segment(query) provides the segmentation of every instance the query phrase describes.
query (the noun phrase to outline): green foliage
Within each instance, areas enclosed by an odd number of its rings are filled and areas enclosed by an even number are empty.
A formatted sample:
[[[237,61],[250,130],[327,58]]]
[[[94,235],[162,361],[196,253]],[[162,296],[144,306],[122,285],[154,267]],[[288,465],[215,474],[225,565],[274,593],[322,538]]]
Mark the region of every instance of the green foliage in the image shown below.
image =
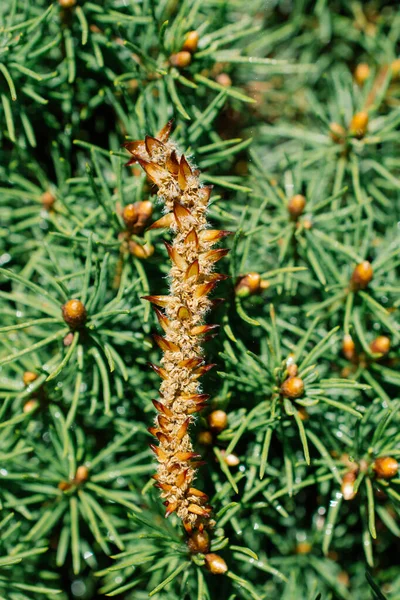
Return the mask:
[[[69,9],[43,0],[11,0],[0,5],[0,481],[0,599],[17,600],[115,597],[164,600],[263,599],[346,600],[400,597],[400,574],[396,553],[400,531],[400,476],[380,477],[373,464],[380,457],[400,458],[399,413],[399,277],[400,255],[399,66],[393,66],[399,52],[400,12],[391,2],[216,0],[79,1]],[[175,515],[165,520],[153,478],[154,462],[147,444],[159,380],[146,363],[157,363],[160,354],[150,338],[158,323],[143,295],[167,293],[168,256],[159,230],[127,232],[121,212],[126,205],[152,198],[152,189],[141,170],[124,167],[129,158],[121,145],[154,134],[174,117],[173,139],[201,170],[202,181],[215,185],[208,217],[213,227],[232,231],[231,253],[221,270],[232,277],[220,285],[225,300],[209,318],[220,326],[218,334],[205,345],[206,361],[218,364],[204,381],[204,392],[211,394],[210,405],[192,428],[195,442],[208,430],[207,413],[218,408],[228,413],[228,428],[213,434],[210,446],[195,443],[208,465],[199,470],[199,486],[209,495],[215,519],[210,551],[223,557],[229,567],[225,576],[208,573],[203,554],[190,554],[182,527]],[[64,321],[61,308],[71,298],[81,300],[87,311],[86,325],[73,329]],[[198,30],[199,43],[185,68],[173,64],[190,30]],[[234,289],[243,276],[259,272],[264,286],[241,295]],[[371,264],[374,276],[364,287],[354,285],[354,268],[365,260]],[[296,397],[281,392],[296,365],[305,390]],[[304,195],[305,207],[297,216],[289,212],[292,197]],[[353,116],[366,111],[369,121],[362,131],[353,129]],[[358,63],[368,63],[369,73],[362,84],[353,76]],[[379,353],[373,345],[378,335],[390,339],[390,348]],[[162,217],[162,208],[153,201],[152,221]],[[346,335],[355,342],[351,353],[341,347]],[[350,475],[353,499],[347,499],[343,487]],[[152,249],[145,258],[131,249],[145,247]]]

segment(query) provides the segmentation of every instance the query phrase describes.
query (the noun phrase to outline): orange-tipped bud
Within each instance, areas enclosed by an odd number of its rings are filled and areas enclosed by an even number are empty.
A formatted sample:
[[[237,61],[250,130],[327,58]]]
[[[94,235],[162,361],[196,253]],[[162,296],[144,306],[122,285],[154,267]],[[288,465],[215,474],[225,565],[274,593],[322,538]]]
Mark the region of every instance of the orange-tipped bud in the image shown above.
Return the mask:
[[[204,261],[215,263],[217,262],[227,255],[230,251],[230,249],[226,248],[221,248],[223,249],[211,250],[201,255]]]
[[[152,224],[147,230],[151,230],[171,227],[175,222],[175,218],[172,212],[163,216]]]
[[[165,515],[165,518],[167,518],[174,512],[175,512],[178,506],[178,503],[176,502],[172,503],[168,503],[167,508]]]
[[[213,325],[201,325],[193,327],[190,332],[191,335],[202,335],[207,333],[217,328],[219,328],[219,325],[215,324]]]
[[[146,243],[142,247],[142,245],[133,240],[129,240],[128,244],[129,252],[133,255],[140,259],[144,259],[148,258],[154,254],[154,245]]]
[[[34,411],[35,410],[39,407],[39,403],[37,400],[31,399],[24,404],[23,409],[23,413],[26,414],[27,414]]]
[[[77,469],[74,480],[75,483],[78,484],[84,483],[88,479],[89,475],[89,469],[84,465],[80,465]]]
[[[364,261],[356,266],[352,274],[351,279],[351,283],[354,290],[365,289],[371,281],[373,277],[373,270],[370,261]]]
[[[194,297],[198,299],[209,294],[214,288],[215,287],[217,282],[209,282],[207,283],[198,285],[195,290],[194,293]]]
[[[138,214],[137,205],[135,204],[127,204],[129,205],[125,206],[122,212],[122,218],[128,230],[132,230],[136,224],[138,220]]]
[[[208,518],[211,511],[211,510],[204,507],[202,507],[196,504],[189,504],[187,511],[191,513],[203,517]]]
[[[352,360],[355,358],[356,354],[355,344],[351,336],[352,335],[346,334],[343,339],[342,346],[342,351],[344,355],[348,360]]]
[[[58,483],[58,489],[64,492],[65,491],[70,490],[72,486],[71,482],[63,481],[62,481]]]
[[[291,363],[287,365],[287,370],[286,368],[289,377],[293,377],[297,376],[298,372],[298,368],[297,364],[293,363]]]
[[[209,414],[207,419],[210,429],[216,433],[223,431],[227,427],[228,423],[228,418],[226,412],[222,410],[214,410]]]
[[[226,563],[223,558],[218,555],[214,553],[210,553],[205,555],[205,564],[207,569],[213,574],[220,575],[224,574],[228,571],[228,567]]]
[[[177,249],[172,246],[166,242],[164,242],[166,248],[169,256],[172,261],[178,269],[186,270],[188,266],[186,260],[178,253]]]
[[[156,343],[163,352],[169,351],[170,352],[178,352],[181,350],[180,349],[177,345],[170,341],[156,334],[153,334],[153,339],[154,339]]]
[[[178,226],[178,227],[182,228],[184,220],[190,217],[191,217],[191,212],[185,207],[176,201],[174,204],[173,210],[176,222],[177,222]]]
[[[147,363],[161,378],[165,380],[168,379],[168,374],[166,370],[165,369],[154,364],[149,362],[150,363]]]
[[[304,384],[303,380],[299,377],[288,377],[281,386],[280,390],[280,394],[285,397],[291,399],[296,399],[302,397],[304,393]]]
[[[370,348],[373,353],[377,353],[383,355],[387,354],[389,352],[391,344],[390,338],[386,336],[378,336],[376,339],[371,342],[370,347]]]
[[[356,68],[354,72],[354,78],[358,85],[362,86],[368,78],[370,74],[371,71],[369,65],[366,63],[359,63]]]
[[[182,452],[178,452],[174,455],[174,459],[178,461],[185,462],[191,460],[195,458],[201,458],[201,455],[198,454],[194,452],[190,452],[180,451]]]
[[[199,244],[198,237],[196,232],[193,228],[188,234],[185,239],[184,242],[185,245],[188,246],[192,244],[197,250]]]
[[[312,548],[312,544],[311,544],[308,542],[302,542],[298,543],[295,550],[296,554],[302,554],[300,555],[308,554],[311,552]]]
[[[186,434],[191,421],[192,420],[188,417],[185,421],[177,431],[173,438],[177,440],[177,441],[181,441]]]
[[[163,414],[167,417],[173,417],[174,413],[164,404],[154,399],[153,398],[152,402],[157,411]]]
[[[159,447],[152,444],[149,446],[156,456],[157,460],[160,462],[164,462],[166,461],[168,457],[166,453]]]
[[[376,459],[373,465],[373,468],[377,477],[381,479],[390,479],[394,477],[398,474],[399,465],[396,459],[392,457],[386,456],[388,457],[381,457]]]
[[[145,135],[145,145],[147,152],[151,158],[154,154],[156,154],[164,151],[165,147],[165,146],[162,142],[157,139],[153,137]]]
[[[368,126],[369,119],[367,111],[360,111],[354,115],[350,123],[349,130],[351,134],[358,138],[362,138],[366,134]]]
[[[234,467],[239,465],[240,461],[239,457],[233,453],[227,454],[224,452],[222,453],[224,461],[229,467]]]
[[[232,86],[232,80],[231,78],[228,74],[223,72],[223,73],[218,74],[215,78],[217,83],[226,88],[228,88]]]
[[[190,65],[192,57],[191,58],[191,53],[185,50],[183,50],[179,52],[170,56],[170,61],[171,65],[176,67],[179,68],[184,68]]]
[[[357,472],[353,470],[344,474],[341,487],[341,491],[344,500],[351,500],[355,498],[357,492],[354,489],[354,484],[357,476]]]
[[[84,326],[87,318],[87,314],[86,309],[82,302],[77,299],[71,299],[65,303],[62,307],[62,315],[65,322],[69,325],[71,329],[78,329]]]
[[[190,534],[190,536],[187,542],[190,552],[195,553],[200,553],[204,554],[208,552],[210,545],[209,535],[208,535],[207,531],[203,529],[203,531],[197,530]]]
[[[288,207],[288,211],[292,219],[297,219],[304,211],[306,204],[306,198],[300,194],[296,194],[289,200]]]
[[[34,382],[38,377],[39,376],[35,373],[30,371],[25,371],[22,378],[24,385],[27,386]]]
[[[227,230],[219,230],[205,229],[200,232],[199,237],[199,238],[202,242],[215,243],[227,236],[232,234],[232,232]]]
[[[170,296],[163,295],[155,296],[157,295],[153,295],[151,296],[143,296],[140,298],[147,300],[153,304],[154,304],[163,308],[166,308],[169,304],[175,300],[174,298]]]
[[[335,122],[331,122],[329,126],[329,134],[331,138],[335,143],[339,144],[344,143],[344,142],[346,138],[346,132],[345,128],[341,125]]]
[[[56,200],[55,196],[49,191],[45,191],[41,196],[41,200],[44,210],[50,211],[53,207]]]
[[[260,290],[261,277],[258,273],[252,272],[244,276],[239,279],[235,287],[235,292],[237,296],[242,297],[247,297],[250,295],[258,293]]]
[[[192,53],[194,53],[197,49],[199,39],[199,35],[197,31],[196,30],[192,30],[186,34],[185,40],[183,46],[182,45],[182,50]]]
[[[69,9],[73,8],[76,4],[76,0],[58,0],[59,2],[60,7],[64,9]]]
[[[194,277],[195,281],[196,281],[199,276],[200,272],[199,261],[196,259],[187,269],[185,273],[184,278],[186,281]]]

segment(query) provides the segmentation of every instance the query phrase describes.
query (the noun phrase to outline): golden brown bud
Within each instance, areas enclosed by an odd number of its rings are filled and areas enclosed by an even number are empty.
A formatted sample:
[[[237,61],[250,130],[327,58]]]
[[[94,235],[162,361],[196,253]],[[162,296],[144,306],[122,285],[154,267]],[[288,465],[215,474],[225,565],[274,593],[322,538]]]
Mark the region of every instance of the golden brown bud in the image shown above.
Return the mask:
[[[77,329],[81,328],[85,324],[87,317],[87,313],[85,307],[81,301],[77,299],[71,299],[65,303],[62,307],[62,315],[65,322],[73,329]]]
[[[56,200],[55,196],[49,191],[47,191],[43,193],[41,197],[42,205],[45,210],[50,211],[54,204]]]
[[[232,81],[230,77],[227,73],[219,73],[216,78],[216,82],[220,84],[222,86],[227,88],[232,86]]]
[[[228,423],[228,418],[226,413],[222,410],[213,410],[208,416],[208,423],[210,427],[215,433],[219,433],[227,427]]]
[[[137,207],[138,217],[139,222],[143,224],[152,216],[153,210],[153,206],[152,202],[148,201],[141,201],[136,204]]]
[[[254,272],[251,272],[239,279],[238,283],[236,284],[235,291],[236,295],[240,297],[246,297],[252,294],[255,294],[260,291],[261,278],[259,274]]]
[[[362,138],[366,133],[368,125],[369,119],[367,111],[360,111],[354,115],[350,123],[349,130],[351,134],[358,138]]]
[[[357,475],[356,471],[352,470],[344,474],[341,487],[341,490],[344,500],[351,500],[355,498],[356,494],[354,490],[354,485]]]
[[[210,431],[200,431],[198,434],[197,439],[198,443],[202,445],[207,446],[212,445],[213,441],[213,437]]]
[[[36,373],[28,371],[26,371],[25,373],[24,371],[23,377],[22,377],[24,385],[27,386],[35,381],[38,377],[38,376]]]
[[[356,266],[351,277],[352,288],[356,290],[361,289],[365,289],[371,281],[373,277],[373,270],[370,261],[364,261]]]
[[[296,377],[298,373],[298,368],[297,364],[292,363],[288,365],[287,366],[287,372],[289,377]]]
[[[75,475],[74,482],[78,484],[85,482],[88,478],[89,474],[89,470],[88,469],[85,465],[82,465],[78,467]]]
[[[329,131],[330,135],[331,138],[334,142],[339,144],[344,142],[346,137],[346,131],[344,127],[339,124],[335,122],[331,122],[329,127]]]
[[[128,230],[132,230],[136,223],[138,219],[138,215],[137,204],[130,204],[126,206],[125,206],[122,213],[122,217],[125,224]]]
[[[393,78],[397,79],[399,77],[400,73],[400,58],[398,58],[393,61],[390,66],[392,72]]]
[[[296,195],[292,197],[289,201],[288,206],[288,210],[290,215],[293,219],[297,219],[303,212],[305,208],[306,204],[306,200],[304,196],[300,194],[296,194]]]
[[[39,402],[37,400],[31,399],[24,404],[23,409],[23,413],[27,414],[33,411],[39,406]]]
[[[138,258],[143,259],[149,258],[154,252],[154,245],[146,243],[142,246],[133,240],[130,240],[128,244],[129,252]]]
[[[357,65],[357,66],[354,73],[354,77],[358,85],[362,86],[368,78],[370,74],[370,68],[368,64],[366,63],[361,63]]]
[[[304,393],[304,384],[303,380],[299,377],[290,377],[285,380],[281,386],[280,391],[281,395],[290,399],[296,399],[301,397]]]
[[[170,61],[171,65],[176,67],[179,68],[184,68],[190,65],[192,57],[191,56],[190,52],[184,50],[170,56]]]
[[[312,545],[308,542],[304,541],[297,544],[296,549],[296,553],[299,554],[306,554],[310,553],[312,549]]]
[[[59,0],[59,4],[62,8],[67,9],[73,8],[76,4],[76,0]]]
[[[206,530],[201,531],[197,530],[192,533],[187,542],[189,548],[192,553],[201,553],[205,554],[209,551],[210,543],[209,536]]]
[[[66,491],[70,489],[71,487],[71,483],[66,481],[62,481],[57,485],[58,489],[62,491]]]
[[[355,348],[355,344],[351,336],[352,335],[346,334],[343,339],[342,346],[342,351],[344,355],[348,360],[352,360],[355,356],[356,353]]]
[[[186,51],[193,53],[197,50],[199,38],[199,33],[195,30],[191,30],[193,31],[188,32],[181,50]]]
[[[390,338],[386,336],[378,336],[376,339],[371,342],[370,347],[371,351],[374,353],[378,353],[384,355],[388,353],[390,349],[391,343]]]
[[[233,467],[239,465],[240,461],[239,457],[236,455],[232,453],[228,454],[222,453],[225,462],[229,467]]]
[[[226,573],[228,569],[226,562],[218,555],[213,553],[205,554],[205,564],[207,569],[213,574],[217,574],[217,575]]]
[[[373,465],[373,468],[377,477],[381,479],[390,479],[396,476],[398,472],[399,465],[396,459],[392,457],[382,457],[376,459]]]

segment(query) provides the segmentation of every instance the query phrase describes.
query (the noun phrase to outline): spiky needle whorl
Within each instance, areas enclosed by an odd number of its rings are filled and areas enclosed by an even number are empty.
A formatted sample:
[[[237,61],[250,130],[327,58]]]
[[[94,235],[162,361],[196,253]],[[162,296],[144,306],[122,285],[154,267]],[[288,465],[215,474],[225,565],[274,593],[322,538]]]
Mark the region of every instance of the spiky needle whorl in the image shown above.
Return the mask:
[[[150,229],[170,227],[175,235],[172,245],[165,243],[172,264],[169,275],[170,281],[170,296],[146,296],[155,306],[159,322],[165,333],[164,337],[154,335],[155,341],[164,353],[160,367],[152,365],[153,369],[161,376],[160,399],[153,402],[158,412],[155,425],[149,431],[158,439],[159,445],[152,447],[159,463],[158,472],[155,476],[167,509],[166,517],[175,511],[187,527],[203,525],[210,517],[211,507],[205,505],[208,499],[206,495],[192,486],[200,456],[194,453],[188,430],[194,414],[203,408],[209,396],[200,393],[198,379],[214,365],[204,364],[202,353],[202,336],[217,326],[203,324],[205,313],[212,307],[213,301],[208,298],[209,293],[224,276],[213,272],[214,264],[228,253],[227,249],[212,249],[213,245],[230,232],[207,229],[206,211],[212,188],[200,185],[198,171],[193,170],[184,156],[169,139],[171,128],[170,121],[155,137],[146,136],[144,141],[129,142],[124,145],[133,156],[129,164],[139,162],[152,182],[158,186],[157,196],[165,203],[166,214],[152,225]]]

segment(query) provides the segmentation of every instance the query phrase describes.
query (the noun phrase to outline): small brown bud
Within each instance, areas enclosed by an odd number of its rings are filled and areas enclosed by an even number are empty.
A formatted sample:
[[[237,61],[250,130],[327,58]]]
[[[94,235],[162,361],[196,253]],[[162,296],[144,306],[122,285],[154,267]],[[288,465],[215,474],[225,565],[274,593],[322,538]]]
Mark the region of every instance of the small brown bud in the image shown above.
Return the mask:
[[[288,210],[290,215],[293,219],[297,219],[303,212],[305,208],[306,204],[306,200],[304,196],[300,194],[296,194],[296,195],[292,197],[289,201],[288,206]]]
[[[351,279],[352,286],[354,290],[365,289],[371,281],[373,277],[373,270],[370,261],[364,261],[356,266],[352,274]]]
[[[64,491],[66,491],[70,489],[71,487],[71,483],[66,481],[62,481],[60,482],[59,482],[58,486],[57,486],[59,490]]]
[[[39,376],[35,373],[30,371],[25,371],[22,378],[23,380],[24,385],[27,386],[35,381],[38,377]]]
[[[170,56],[170,61],[171,65],[176,67],[179,68],[184,68],[190,65],[192,57],[191,56],[190,52],[186,51],[181,51],[179,52]]]
[[[376,339],[371,342],[370,346],[371,352],[376,353],[384,355],[388,353],[390,349],[391,343],[390,338],[386,336],[378,336]]]
[[[228,569],[226,562],[218,555],[213,553],[205,554],[205,563],[206,567],[212,574],[216,574],[218,575],[226,573]]]
[[[350,123],[349,130],[351,134],[358,138],[362,138],[366,134],[369,120],[368,113],[365,111],[360,111],[354,115]]]
[[[152,202],[148,201],[140,201],[139,203],[138,201],[137,205],[138,220],[140,224],[144,225],[148,219],[152,216],[153,210],[153,206]]]
[[[227,73],[219,73],[216,78],[216,82],[220,84],[222,86],[227,88],[232,86],[232,81],[230,77]]]
[[[354,490],[354,485],[357,475],[357,471],[352,470],[344,474],[341,487],[341,490],[344,500],[351,500],[355,498],[356,494]]]
[[[261,278],[259,274],[254,272],[251,272],[239,279],[236,285],[235,290],[236,295],[240,297],[246,297],[252,294],[255,294],[260,291]]]
[[[339,124],[335,122],[331,122],[329,128],[329,133],[331,138],[335,143],[340,144],[344,142],[346,137],[346,131],[344,127]]]
[[[352,335],[346,334],[343,339],[342,346],[342,351],[345,357],[349,360],[355,359],[354,358],[356,354],[355,345],[355,344],[351,336]]]
[[[66,9],[70,9],[74,7],[76,4],[76,0],[59,0],[59,4],[62,8]]]
[[[192,533],[187,542],[189,548],[192,553],[201,553],[205,554],[209,551],[210,543],[209,536],[206,530],[201,531],[197,530]]]
[[[74,336],[72,332],[69,332],[63,339],[63,343],[65,347],[69,347],[72,343],[74,338]]]
[[[306,218],[302,221],[303,227],[307,230],[313,229],[312,228],[312,226],[313,224],[311,219]]]
[[[373,468],[377,477],[381,479],[390,479],[394,477],[398,474],[399,465],[396,459],[390,456],[386,457],[377,458],[374,463]]]
[[[309,542],[305,541],[297,544],[296,549],[296,554],[306,554],[310,553],[312,549],[312,545]]]
[[[225,463],[230,467],[234,467],[240,464],[240,460],[237,455],[233,454],[234,453],[226,454],[224,452],[222,453]]]
[[[195,30],[191,30],[193,31],[188,32],[185,39],[182,49],[183,51],[187,51],[193,54],[197,49],[198,46],[199,36],[198,32]]]
[[[78,467],[75,475],[74,482],[78,484],[85,482],[88,478],[89,474],[89,470],[88,469],[85,465],[82,465]]]
[[[222,410],[213,410],[208,416],[208,422],[210,429],[216,433],[220,432],[226,428],[228,424],[228,418],[226,413]]]
[[[292,363],[291,363],[287,365],[287,372],[289,377],[296,377],[298,373],[298,367],[296,364]]]
[[[50,211],[52,208],[56,200],[55,196],[49,191],[47,191],[43,193],[41,197],[42,205],[45,210]]]
[[[125,224],[128,230],[132,230],[136,223],[138,219],[138,214],[137,205],[135,204],[130,204],[126,206],[125,206],[122,212],[122,217]]]
[[[149,258],[154,252],[154,246],[151,244],[146,243],[146,244],[142,246],[133,240],[130,240],[128,244],[129,252],[138,258],[143,259]]]
[[[39,402],[37,400],[31,399],[24,404],[23,409],[23,413],[27,414],[28,413],[32,412],[39,406]]]
[[[370,74],[370,68],[368,64],[366,63],[361,63],[359,64],[358,64],[354,72],[354,78],[358,85],[362,86],[368,78]]]
[[[393,60],[390,66],[392,73],[393,78],[397,79],[400,75],[400,58]]]
[[[87,313],[85,307],[81,301],[77,299],[71,299],[65,303],[62,307],[62,315],[65,322],[73,329],[77,329],[81,328],[85,324],[87,317]]]
[[[300,407],[297,412],[301,420],[301,421],[305,421],[309,419],[309,415],[305,407]]]
[[[296,399],[301,397],[304,393],[304,384],[303,380],[299,377],[290,377],[285,380],[281,386],[280,391],[281,395],[287,398],[292,399]]]
[[[210,431],[200,431],[198,434],[197,439],[198,443],[205,446],[209,446],[212,445],[213,441],[213,437]]]

